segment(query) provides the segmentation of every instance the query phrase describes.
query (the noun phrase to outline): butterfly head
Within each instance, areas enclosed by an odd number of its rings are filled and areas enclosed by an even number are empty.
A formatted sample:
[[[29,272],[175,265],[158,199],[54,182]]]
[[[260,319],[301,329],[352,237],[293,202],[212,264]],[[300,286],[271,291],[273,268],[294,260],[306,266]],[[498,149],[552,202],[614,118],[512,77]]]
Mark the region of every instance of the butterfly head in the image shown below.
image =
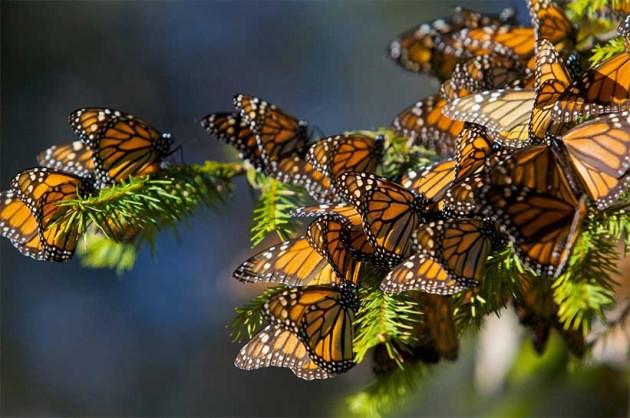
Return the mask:
[[[171,154],[171,148],[174,142],[173,136],[169,133],[161,133],[160,137],[155,141],[154,146],[156,150],[159,154],[163,156],[167,156]]]

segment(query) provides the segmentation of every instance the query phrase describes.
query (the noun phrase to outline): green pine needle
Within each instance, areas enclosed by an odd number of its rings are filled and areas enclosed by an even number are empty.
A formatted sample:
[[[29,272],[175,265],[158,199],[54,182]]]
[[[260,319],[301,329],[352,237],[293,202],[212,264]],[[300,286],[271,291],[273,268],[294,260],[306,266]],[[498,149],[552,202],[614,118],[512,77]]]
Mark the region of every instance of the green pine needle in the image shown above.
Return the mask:
[[[388,352],[395,361],[400,362],[397,348],[401,343],[405,344],[413,341],[413,324],[421,321],[421,314],[418,303],[407,294],[397,295],[389,295],[381,291],[379,287],[382,276],[373,274],[363,278],[360,294],[361,305],[357,314],[357,319],[355,323],[357,331],[354,340],[355,361],[362,362],[370,349],[381,343],[385,344]]]
[[[598,45],[593,48],[592,54],[589,60],[593,67],[608,59],[624,51],[626,46],[622,37],[618,37],[611,40],[607,43],[602,45]]]
[[[436,161],[437,157],[435,152],[420,146],[409,144],[409,139],[398,135],[392,130],[387,128],[381,128],[372,134],[383,135],[385,138],[385,147],[384,158],[380,168],[379,174],[390,179],[397,179],[409,169],[416,169],[427,166]]]
[[[234,342],[240,342],[250,338],[260,329],[264,321],[263,309],[266,302],[272,297],[286,289],[286,286],[275,286],[266,290],[246,304],[240,307],[235,307],[236,316],[227,327],[230,329],[230,334]]]
[[[133,269],[137,254],[137,250],[135,244],[119,242],[110,239],[101,234],[95,233],[87,233],[77,248],[77,252],[81,259],[81,265],[85,267],[96,268],[107,268],[115,270],[118,275],[122,274]]]
[[[292,215],[293,211],[304,204],[308,201],[303,190],[299,188],[291,186],[269,177],[260,176],[256,181],[255,187],[261,190],[261,194],[257,205],[254,210],[253,219],[254,224],[251,230],[251,245],[255,246],[262,242],[268,234],[274,232],[279,236],[281,240],[285,240],[292,235],[297,225]]]

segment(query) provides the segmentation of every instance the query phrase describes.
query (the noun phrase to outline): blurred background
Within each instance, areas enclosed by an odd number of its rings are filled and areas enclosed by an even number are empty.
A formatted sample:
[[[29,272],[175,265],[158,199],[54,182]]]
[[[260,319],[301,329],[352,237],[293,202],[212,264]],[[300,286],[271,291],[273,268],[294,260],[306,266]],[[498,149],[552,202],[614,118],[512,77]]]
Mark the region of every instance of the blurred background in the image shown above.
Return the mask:
[[[1,2],[1,77],[0,186],[5,190],[15,172],[35,165],[35,155],[46,147],[74,139],[65,119],[72,110],[86,106],[111,106],[139,115],[163,131],[170,131],[184,148],[184,162],[233,159],[229,149],[208,137],[198,123],[205,113],[232,109],[232,96],[238,92],[258,95],[319,127],[325,134],[384,126],[407,105],[438,90],[435,81],[400,70],[384,53],[391,37],[418,23],[447,15],[462,1],[380,2],[218,2]],[[360,367],[330,382],[304,383],[283,369],[242,372],[231,364],[240,346],[231,342],[227,328],[234,307],[247,301],[254,292],[231,279],[231,272],[249,253],[249,231],[253,201],[242,178],[238,181],[234,196],[220,212],[201,210],[175,233],[161,233],[153,255],[144,249],[133,271],[117,277],[113,271],[83,269],[76,258],[65,264],[42,264],[21,256],[5,239],[0,240],[1,310],[1,412],[5,416],[323,416],[343,412],[343,396],[361,389],[372,377],[369,367]],[[530,356],[527,347],[519,349],[527,372],[543,370],[537,383],[518,381],[524,371],[512,368],[501,385],[476,385],[494,366],[511,361],[510,341],[493,339],[500,356],[483,363],[477,344],[468,342],[457,363],[440,365],[396,416],[453,416],[506,415],[535,416],[613,416],[625,414],[628,406],[628,376],[605,366],[587,370],[568,366],[561,348],[551,347],[544,364]],[[512,5],[522,20],[526,18],[525,4],[494,1],[465,2],[465,7],[495,12]],[[495,326],[515,329],[514,319],[506,314]]]

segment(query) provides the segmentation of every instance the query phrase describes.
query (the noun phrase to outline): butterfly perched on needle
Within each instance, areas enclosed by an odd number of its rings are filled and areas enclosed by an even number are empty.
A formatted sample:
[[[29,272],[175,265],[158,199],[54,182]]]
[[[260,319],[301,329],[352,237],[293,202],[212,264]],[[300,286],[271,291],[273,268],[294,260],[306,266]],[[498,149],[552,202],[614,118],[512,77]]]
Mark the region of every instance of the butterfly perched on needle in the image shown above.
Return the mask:
[[[73,255],[80,233],[78,225],[70,219],[63,218],[68,209],[61,203],[91,193],[93,189],[92,179],[79,177],[75,175],[40,167],[25,170],[17,174],[12,181],[10,190],[0,194],[0,229],[2,236],[7,237],[22,254],[38,260],[62,262],[67,260]]]
[[[264,305],[264,315],[269,325],[253,338],[239,353],[235,361],[236,366],[247,370],[271,366],[288,367],[299,377],[306,380],[325,379],[347,371],[354,366],[353,339],[353,324],[355,312],[358,308],[358,297],[355,290],[351,286],[330,284],[326,286],[312,286],[291,288],[271,297]]]
[[[461,218],[456,220],[440,221],[424,224],[414,232],[416,244],[416,253],[403,261],[388,274],[381,284],[381,290],[390,293],[397,293],[410,290],[421,290],[427,293],[444,295],[448,295],[459,292],[469,287],[478,285],[484,274],[486,261],[492,249],[499,242],[495,228],[489,220],[485,220],[469,218]]]
[[[96,108],[82,108],[71,113],[69,117],[70,125],[83,144],[87,146],[92,153],[92,160],[97,188],[107,187],[133,176],[141,176],[151,174],[159,171],[163,159],[170,154],[173,141],[169,133],[162,133],[142,120],[118,110],[94,107]]]

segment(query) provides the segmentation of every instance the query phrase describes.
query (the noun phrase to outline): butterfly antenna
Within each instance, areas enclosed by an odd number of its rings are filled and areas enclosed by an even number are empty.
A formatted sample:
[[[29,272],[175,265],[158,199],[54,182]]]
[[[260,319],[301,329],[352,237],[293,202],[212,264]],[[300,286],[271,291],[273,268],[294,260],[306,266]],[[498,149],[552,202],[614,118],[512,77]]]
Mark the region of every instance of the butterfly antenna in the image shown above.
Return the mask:
[[[315,135],[318,135],[318,139],[326,136],[322,130],[320,129],[318,125],[313,125],[313,131],[311,137]]]

